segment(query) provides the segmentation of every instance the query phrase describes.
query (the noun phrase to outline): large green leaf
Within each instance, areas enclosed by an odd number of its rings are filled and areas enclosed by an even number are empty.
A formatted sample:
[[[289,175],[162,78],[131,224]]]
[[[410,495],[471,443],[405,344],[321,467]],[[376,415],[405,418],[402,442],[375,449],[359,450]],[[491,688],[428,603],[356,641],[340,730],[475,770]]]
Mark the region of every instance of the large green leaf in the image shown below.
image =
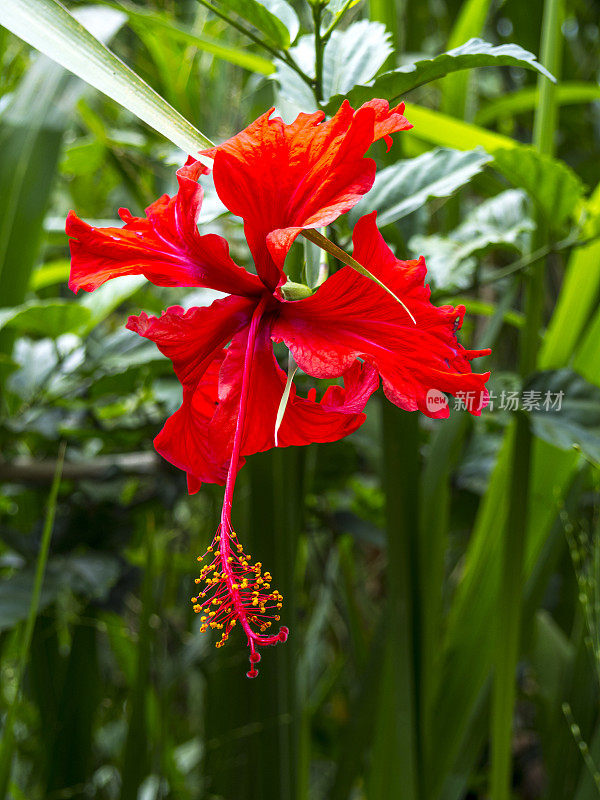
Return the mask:
[[[526,243],[526,235],[534,229],[535,225],[527,213],[527,202],[525,194],[518,190],[508,190],[478,205],[456,229],[446,236],[435,234],[428,236],[413,236],[408,243],[412,253],[426,256],[429,280],[438,288],[450,291],[464,288],[469,285],[477,263],[476,257],[490,249],[499,247],[522,250]]]
[[[533,147],[521,147],[517,150],[513,148],[496,150],[494,154],[494,166],[514,185],[525,190],[534,200],[552,228],[559,229],[572,213],[583,196],[584,186],[578,175],[563,162],[541,153]]]
[[[284,0],[245,0],[221,0],[220,5],[233,11],[246,20],[270,39],[272,43],[281,48],[288,48],[295,39],[299,30],[299,20],[293,8]]]
[[[515,66],[536,70],[552,80],[550,73],[538,62],[533,54],[514,44],[495,46],[480,39],[472,39],[461,46],[433,58],[421,60],[398,68],[392,71],[385,73],[366,85],[359,85],[346,94],[352,105],[359,105],[374,97],[381,97],[391,100],[417,87],[457,71],[478,67],[501,66]],[[328,111],[336,108],[344,97],[339,96],[332,99],[328,105]]]
[[[594,461],[600,463],[600,388],[588,382],[578,374],[569,369],[562,369],[537,373],[528,381],[523,391],[523,397],[531,402],[530,415],[533,428],[536,435],[553,445],[562,449],[570,450],[575,444]]]
[[[28,43],[123,106],[186,152],[193,154],[212,145],[209,139],[198,131],[67,11],[57,0],[4,0],[0,6],[0,23]]]
[[[377,221],[380,227],[396,221],[424,205],[430,197],[448,197],[482,171],[485,165],[493,158],[481,149],[463,152],[456,150],[439,148],[427,152],[413,159],[403,160],[380,171],[377,175],[372,189],[355,207],[349,216],[351,224],[364,214],[374,210],[378,211]]]

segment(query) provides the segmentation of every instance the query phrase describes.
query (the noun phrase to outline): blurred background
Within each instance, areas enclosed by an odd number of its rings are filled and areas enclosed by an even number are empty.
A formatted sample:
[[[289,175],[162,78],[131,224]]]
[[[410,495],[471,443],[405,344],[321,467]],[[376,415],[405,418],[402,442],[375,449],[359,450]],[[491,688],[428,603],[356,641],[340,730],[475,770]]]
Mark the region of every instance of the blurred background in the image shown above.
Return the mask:
[[[188,497],[185,476],[155,455],[151,441],[180,401],[180,388],[169,363],[151,343],[124,329],[128,314],[211,303],[216,292],[158,288],[135,276],[111,282],[92,295],[74,297],[67,288],[69,265],[64,219],[71,208],[88,221],[114,225],[120,205],[138,214],[162,193],[175,191],[175,170],[186,156],[128,112],[0,27],[0,569],[0,707],[6,727],[0,753],[0,793],[15,800],[103,799],[324,800],[535,798],[586,800],[600,796],[600,543],[598,536],[600,433],[600,191],[600,4],[596,1],[406,0],[332,3],[324,20],[345,12],[326,49],[324,103],[387,69],[427,59],[479,36],[494,45],[514,43],[541,56],[543,18],[556,12],[544,53],[559,81],[548,118],[535,72],[513,65],[459,72],[403,94],[415,130],[399,135],[389,156],[380,144],[371,149],[388,176],[360,205],[361,214],[377,207],[384,234],[400,258],[426,255],[435,302],[467,305],[462,344],[494,349],[476,368],[491,371],[492,404],[477,420],[454,406],[445,423],[398,411],[378,393],[369,403],[367,423],[344,441],[252,456],[239,477],[234,510],[238,534],[285,595],[281,621],[292,630],[287,644],[264,651],[260,677],[247,681],[247,651],[241,635],[217,651],[191,611],[196,563],[215,533],[223,489],[209,485]],[[249,37],[258,3],[155,0],[66,6],[175,108],[215,142],[230,137],[274,104],[288,121],[315,102],[283,61]],[[285,21],[291,36],[278,46],[311,72],[313,11],[306,2],[293,0],[301,32],[281,0],[263,4]],[[240,221],[226,215],[208,178],[200,226],[226,236],[238,263],[250,263]],[[52,534],[46,572],[29,642],[27,624],[40,549]],[[533,357],[523,369],[523,344],[532,297],[542,326],[533,325]],[[331,234],[347,243],[349,223],[342,220]],[[503,784],[494,768],[508,775],[508,795],[493,787]],[[526,284],[542,258],[542,280]]]

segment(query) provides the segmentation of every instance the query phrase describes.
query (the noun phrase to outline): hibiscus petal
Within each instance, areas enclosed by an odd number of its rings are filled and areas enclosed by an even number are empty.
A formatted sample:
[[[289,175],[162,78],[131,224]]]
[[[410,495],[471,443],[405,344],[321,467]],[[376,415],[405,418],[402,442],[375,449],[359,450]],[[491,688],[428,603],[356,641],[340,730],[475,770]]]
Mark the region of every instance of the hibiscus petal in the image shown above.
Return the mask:
[[[363,409],[370,396],[378,387],[379,381],[376,371],[371,365],[355,362],[344,375],[344,387],[336,386],[329,387],[320,402],[298,396],[293,383],[278,435],[278,446],[303,445],[313,442],[328,442],[340,439],[358,428],[365,420]],[[275,447],[275,425],[278,407],[286,384],[286,374],[277,364],[271,344],[270,322],[265,320],[257,335],[253,356],[249,396],[247,401],[246,424],[241,452],[246,456]],[[239,410],[242,371],[247,343],[247,330],[242,330],[237,334],[227,352],[219,377],[219,405],[210,424],[210,437],[215,461],[222,461],[230,452]]]
[[[285,282],[282,267],[291,244],[302,229],[325,226],[354,206],[372,186],[375,174],[375,161],[363,157],[372,142],[383,136],[390,143],[390,133],[412,127],[402,115],[403,103],[390,111],[387,101],[374,99],[356,111],[345,100],[335,117],[325,122],[323,113],[301,114],[288,126],[279,118],[270,118],[274,109],[263,115],[242,132],[205,154],[214,158],[214,178],[218,195],[231,212],[244,218],[246,236],[260,277],[271,290]]]
[[[155,342],[161,352],[172,360],[175,371],[183,386],[183,401],[179,410],[168,419],[154,442],[156,449],[166,460],[188,473],[188,486],[190,493],[197,492],[203,482],[223,484],[227,474],[228,456],[224,454],[220,462],[215,459],[208,439],[209,425],[218,403],[218,374],[226,352],[223,348],[242,327],[247,326],[257,302],[247,298],[230,296],[215,301],[208,307],[195,307],[186,311],[178,306],[171,307],[158,318],[144,314],[129,317],[128,328]]]
[[[215,234],[200,235],[196,224],[202,201],[203,192],[197,181],[199,175],[209,171],[199,162],[189,160],[188,164],[177,172],[179,191],[173,198],[164,195],[146,209],[146,218],[134,217],[127,209],[120,209],[119,213],[125,225],[121,228],[98,228],[85,223],[71,211],[67,217],[66,232],[71,239],[70,244],[72,262],[69,286],[75,293],[80,289],[92,291],[109,279],[126,275],[142,274],[152,282],[161,286],[203,286],[233,294],[250,296],[258,294],[263,288],[258,278],[235,264],[231,258],[226,240]]]
[[[349,267],[345,267],[333,275],[310,297],[299,301],[283,303],[281,312],[273,327],[273,339],[285,341],[302,370],[318,377],[330,377],[341,374],[355,358],[363,358],[374,365],[382,377],[385,393],[392,402],[406,410],[419,410],[431,417],[448,417],[447,403],[439,402],[439,391],[459,395],[471,413],[479,415],[489,399],[484,383],[490,374],[471,373],[470,360],[490,352],[466,350],[458,343],[455,333],[462,323],[465,307],[433,306],[429,300],[430,290],[424,283],[426,268],[424,260],[399,261],[387,246],[377,228],[375,212],[360,219],[354,230],[354,258],[363,264],[404,302],[416,320],[415,326],[404,308],[384,290]],[[435,403],[431,401],[431,391],[437,392]]]
[[[231,296],[216,300],[209,307],[194,307],[185,312],[181,306],[173,306],[163,312],[159,318],[142,313],[138,316],[130,316],[126,327],[155,342],[162,353],[172,360],[175,371],[184,388],[194,389],[209,365],[224,345],[230,341],[235,333],[248,323],[252,315],[256,302],[247,298]]]

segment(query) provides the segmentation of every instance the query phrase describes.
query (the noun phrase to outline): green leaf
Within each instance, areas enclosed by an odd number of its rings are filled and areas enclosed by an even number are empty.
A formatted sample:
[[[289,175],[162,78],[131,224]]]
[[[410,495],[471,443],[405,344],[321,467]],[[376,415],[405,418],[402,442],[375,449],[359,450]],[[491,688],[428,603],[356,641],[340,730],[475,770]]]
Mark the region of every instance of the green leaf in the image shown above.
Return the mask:
[[[189,154],[197,154],[199,150],[212,146],[212,142],[197,130],[81,24],[56,0],[3,0],[0,10],[0,23],[28,43],[127,109]]]
[[[390,36],[382,23],[362,20],[350,25],[345,31],[334,31],[325,48],[323,68],[323,94],[325,101],[335,95],[344,95],[352,90],[355,85],[370,80],[376,74],[392,51]]]
[[[536,70],[553,81],[551,74],[538,62],[533,54],[514,44],[495,46],[480,39],[475,38],[456,48],[434,58],[421,60],[398,68],[383,74],[367,85],[359,85],[346,94],[352,105],[359,105],[375,96],[392,100],[411,90],[456,71],[478,67],[501,66],[516,66]],[[329,103],[327,109],[330,111],[338,107],[343,97],[337,95]]]
[[[526,234],[534,230],[534,223],[527,215],[527,202],[525,194],[518,190],[507,190],[477,206],[465,219],[463,223],[448,235],[414,236],[409,240],[409,247],[414,253],[425,256],[430,280],[438,288],[448,291],[462,289],[470,284],[477,261],[476,257],[493,248],[501,247],[521,251],[526,243]]]
[[[487,125],[517,114],[534,111],[539,103],[539,89],[535,87],[528,87],[518,91],[502,96],[486,105],[477,112],[474,119],[478,125]],[[600,99],[600,86],[591,83],[579,82],[564,82],[556,85],[556,105],[569,105],[590,103]]]
[[[220,5],[231,10],[252,24],[255,28],[263,33],[278,47],[287,49],[297,36],[300,27],[298,18],[292,7],[284,0],[245,0],[221,0]]]
[[[600,462],[600,388],[587,381],[578,374],[569,369],[536,373],[523,388],[523,397],[533,397],[534,405],[529,412],[534,432],[540,438],[561,449],[570,450],[575,443],[593,461]]]
[[[58,300],[51,300],[47,301],[35,301],[15,307],[0,309],[0,329],[6,326],[17,330],[21,332],[32,333],[55,338],[65,333],[74,332],[87,324],[91,317],[91,311],[82,305],[73,302]]]
[[[449,197],[455,192],[483,170],[484,166],[491,161],[492,157],[480,149],[463,152],[455,150],[439,148],[425,153],[413,159],[403,160],[380,171],[377,175],[372,189],[355,207],[349,216],[352,225],[359,217],[373,210],[378,210],[377,220],[379,227],[392,223],[411,213],[425,204],[429,198]]]
[[[552,228],[558,229],[575,210],[584,193],[584,186],[578,175],[563,162],[541,153],[532,147],[521,147],[517,149],[496,150],[494,154],[494,165],[513,185],[525,190],[534,200]]]
[[[123,8],[129,18],[132,27],[136,32],[143,29],[147,34],[148,30],[162,31],[167,34],[172,40],[195,46],[200,50],[209,53],[222,60],[236,65],[253,72],[266,75],[274,72],[275,68],[272,62],[262,56],[228,44],[224,41],[198,33],[192,32],[178,25],[169,17],[141,7],[128,4],[120,3],[118,8]]]

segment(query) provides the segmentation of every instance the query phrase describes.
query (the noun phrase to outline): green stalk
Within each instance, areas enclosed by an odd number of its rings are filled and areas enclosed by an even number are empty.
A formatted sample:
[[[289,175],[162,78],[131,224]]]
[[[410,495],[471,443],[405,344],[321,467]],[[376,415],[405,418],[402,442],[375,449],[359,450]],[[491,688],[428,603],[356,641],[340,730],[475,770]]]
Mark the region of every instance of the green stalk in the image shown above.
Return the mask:
[[[48,500],[41,542],[36,567],[33,590],[28,615],[22,637],[18,662],[15,678],[14,696],[10,705],[7,715],[0,748],[0,798],[6,798],[10,778],[14,740],[14,723],[20,699],[20,691],[23,678],[28,661],[33,632],[38,612],[44,577],[49,551],[55,515],[65,453],[66,443],[62,442],[59,448],[55,472]]]
[[[154,537],[155,533],[153,520],[150,516],[145,534],[146,540],[146,559],[141,598],[142,606],[139,621],[135,682],[132,688],[129,701],[129,721],[123,761],[122,774],[121,800],[136,800],[140,786],[149,770],[149,743],[146,707],[151,686],[150,667],[153,634],[150,625],[150,618],[153,608],[153,599],[156,576]]]
[[[385,643],[376,712],[375,735],[371,755],[371,770],[368,795],[370,800],[397,796],[407,800],[419,797],[418,784],[417,684],[419,647],[416,638],[417,629],[414,623],[418,610],[415,602],[418,597],[416,559],[416,544],[418,533],[419,464],[418,459],[418,416],[397,409],[384,399],[382,411],[383,435],[383,483],[386,499],[386,521],[388,561],[387,572],[388,609],[384,635]]]
[[[321,20],[322,12],[320,3],[315,3],[312,8],[313,19],[315,39],[315,81],[314,88],[315,98],[319,106],[323,99],[323,71],[324,43],[321,34]]]
[[[523,590],[523,567],[530,497],[529,488],[531,465],[532,437],[527,418],[522,414],[517,415],[509,494],[509,506],[503,546],[501,576],[499,593],[495,669],[492,702],[491,739],[492,761],[490,783],[492,800],[509,800],[512,770],[511,757],[513,713],[516,693],[515,675],[518,658],[521,622],[521,601]],[[525,281],[525,324],[522,330],[519,365],[521,377],[526,378],[535,368],[539,344],[539,332],[543,324],[544,282],[545,259],[540,259],[532,268]],[[560,70],[561,54],[561,26],[564,12],[562,0],[545,0],[542,34],[541,61],[557,78]],[[555,86],[544,79],[539,79],[540,103],[536,115],[534,129],[534,144],[541,153],[553,154],[556,119]],[[538,215],[536,246],[540,247],[548,234]]]

